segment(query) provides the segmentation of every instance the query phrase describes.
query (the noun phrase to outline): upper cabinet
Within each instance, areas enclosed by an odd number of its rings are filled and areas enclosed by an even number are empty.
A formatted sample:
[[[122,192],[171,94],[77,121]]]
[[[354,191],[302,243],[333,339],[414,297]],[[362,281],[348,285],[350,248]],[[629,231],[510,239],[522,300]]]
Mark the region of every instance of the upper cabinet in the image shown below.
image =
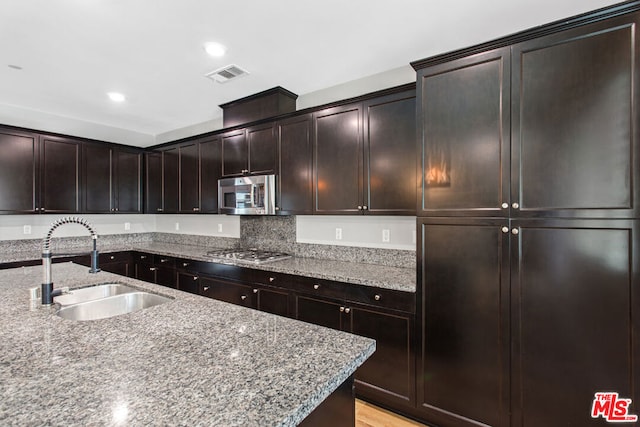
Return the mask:
[[[149,152],[145,154],[146,164],[146,184],[145,213],[176,213],[178,209],[178,182],[179,160],[178,147],[172,147],[163,151]]]
[[[277,143],[274,124],[272,121],[265,124],[227,132],[221,135],[222,143],[222,171],[224,176],[232,176],[252,174],[271,174],[275,173],[277,166]]]
[[[358,214],[362,213],[415,215],[416,167],[415,108],[415,91],[411,90],[374,98],[358,103],[330,108],[314,113],[314,178],[315,200],[314,213],[341,214]]]
[[[277,123],[278,161],[279,159],[276,204],[276,210],[282,214],[311,214],[313,210],[313,182],[312,155],[313,151],[312,136],[312,114],[305,114],[276,122]]]
[[[101,143],[86,143],[83,147],[82,157],[84,189],[84,207],[83,211],[93,213],[142,213],[142,207],[142,153],[138,151],[125,149]]]
[[[624,217],[639,212],[633,201],[639,197],[637,168],[631,166],[638,161],[637,139],[639,116],[637,101],[638,68],[636,64],[635,15],[627,15],[537,38],[506,47],[419,69],[418,80],[421,160],[423,169],[418,207],[420,215],[447,215],[549,217]]]
[[[0,213],[30,213],[39,212],[40,208],[39,201],[39,180],[38,159],[39,155],[38,134],[23,132],[8,128],[0,128],[0,149],[2,153],[0,157]]]
[[[53,213],[76,213],[81,211],[80,170],[81,141],[69,138],[49,136],[40,136],[40,212]]]
[[[217,213],[218,208],[217,201],[217,186],[218,180],[221,176],[221,156],[222,152],[221,139],[217,137],[207,137],[194,140],[179,146],[179,213]]]

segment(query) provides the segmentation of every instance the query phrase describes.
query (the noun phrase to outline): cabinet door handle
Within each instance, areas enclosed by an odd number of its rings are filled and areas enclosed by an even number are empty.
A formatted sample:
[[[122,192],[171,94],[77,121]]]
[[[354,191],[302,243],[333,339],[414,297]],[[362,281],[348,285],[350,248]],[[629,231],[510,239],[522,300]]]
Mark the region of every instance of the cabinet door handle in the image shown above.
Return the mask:
[[[501,229],[501,230],[503,233],[507,233],[509,232],[509,228],[505,226],[504,225]]]
[[[349,309],[348,307],[344,309],[344,312],[348,314],[349,312],[350,314],[350,307]]]
[[[269,282],[274,282],[275,280],[275,278],[273,277],[269,277]]]
[[[163,263],[167,262],[169,260],[167,259],[161,259],[160,262]]]
[[[280,211],[280,207],[276,206],[275,209],[276,211]]]
[[[243,301],[247,299],[247,296],[245,295],[241,295],[241,300],[243,300]]]
[[[364,209],[362,210],[368,210],[368,206],[366,205],[365,204],[362,208]]]
[[[115,211],[118,212],[119,210],[119,208],[115,208]]]
[[[256,294],[258,293],[258,289],[253,289],[253,293]]]
[[[196,212],[200,210],[198,207],[194,207],[193,210],[194,211]]]
[[[358,205],[357,208],[358,210],[362,210],[363,209],[362,206]]]
[[[157,208],[158,213],[159,212],[162,212],[163,210],[163,208]]]
[[[320,288],[320,285],[318,284],[314,284],[313,287],[316,291],[317,290]]]
[[[518,228],[513,228],[511,231],[513,235],[518,235],[519,233],[519,232]]]
[[[45,210],[44,206],[43,208],[42,206],[40,209],[41,212],[44,212]]]
[[[183,267],[187,267],[189,264],[190,263],[184,262],[182,264]]]
[[[340,306],[342,307],[340,307],[340,312],[344,312],[345,311],[345,307]]]
[[[113,256],[110,256],[110,259],[113,260],[115,259],[115,256],[111,255]]]
[[[158,269],[154,267],[150,267],[149,270],[150,271],[155,271]]]
[[[148,257],[144,255],[143,255],[139,257],[141,258],[139,259],[145,259]]]
[[[199,279],[199,277],[198,276],[194,276],[193,279],[195,281]]]
[[[502,209],[507,209],[509,206],[509,204],[505,202],[501,204]]]
[[[210,287],[208,286],[204,286],[203,289],[203,291],[208,291]]]
[[[518,209],[519,208],[519,204],[516,202],[515,201],[512,205],[513,210],[514,209]]]
[[[381,299],[381,295],[377,294],[374,296],[374,300],[379,301]]]

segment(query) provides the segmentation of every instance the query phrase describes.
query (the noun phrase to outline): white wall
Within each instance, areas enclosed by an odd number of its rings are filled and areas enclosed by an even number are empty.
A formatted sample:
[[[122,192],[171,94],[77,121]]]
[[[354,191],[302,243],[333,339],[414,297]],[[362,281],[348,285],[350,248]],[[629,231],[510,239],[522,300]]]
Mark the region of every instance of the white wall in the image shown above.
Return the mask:
[[[240,217],[229,215],[156,215],[156,231],[165,233],[186,234],[238,238],[240,237]]]
[[[41,215],[0,215],[0,240],[40,239],[44,238],[52,223],[62,217],[75,215],[53,214],[45,214]],[[87,220],[99,235],[154,232],[156,228],[156,220],[155,215],[128,215],[80,214],[79,217]],[[70,224],[56,230],[55,237],[83,236],[87,234],[86,229],[80,225]],[[25,226],[30,227],[30,234],[25,234]],[[124,227],[129,224],[129,230]]]
[[[297,216],[296,223],[297,242],[304,243],[378,248],[411,250],[416,250],[416,217],[384,216]],[[383,242],[383,230],[389,230],[389,242]],[[342,239],[336,239],[336,228],[341,229]]]

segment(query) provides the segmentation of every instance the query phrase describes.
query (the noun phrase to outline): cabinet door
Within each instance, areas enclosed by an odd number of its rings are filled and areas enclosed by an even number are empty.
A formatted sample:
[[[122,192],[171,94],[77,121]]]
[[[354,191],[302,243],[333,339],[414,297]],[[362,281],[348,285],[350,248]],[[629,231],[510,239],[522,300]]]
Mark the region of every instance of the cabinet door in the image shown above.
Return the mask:
[[[41,196],[42,206],[46,212],[52,213],[57,212],[79,212],[81,207],[80,200],[80,159],[81,141],[64,138],[43,136],[41,140]]]
[[[180,176],[179,213],[191,213],[200,211],[200,174],[199,143],[193,142],[179,147]]]
[[[278,152],[279,166],[278,170],[277,207],[280,213],[287,214],[311,214],[313,210],[313,184],[312,161],[313,149],[311,137],[312,125],[311,114],[301,116],[278,122]]]
[[[418,208],[418,215],[446,215],[509,216],[509,129],[510,123],[509,74],[510,62],[509,49],[505,48],[420,70],[417,82],[417,93],[421,100],[418,106],[419,136],[422,172]]]
[[[112,273],[122,275],[122,276],[129,277],[130,272],[129,271],[130,267],[130,263],[126,261],[120,262],[115,262],[103,264],[99,266],[101,270]]]
[[[363,176],[363,162],[361,120],[361,104],[357,104],[327,109],[314,114],[314,130],[315,134],[314,145],[315,170],[314,174],[315,200],[315,213],[338,214],[361,213],[363,202],[362,192]]]
[[[376,397],[403,405],[413,406],[415,402],[415,353],[412,341],[412,333],[413,325],[412,316],[407,314],[392,314],[368,308],[350,306],[348,330],[354,334],[376,339],[376,351],[356,372],[356,393],[363,396],[371,396],[374,400]]]
[[[343,314],[345,309],[344,304],[327,300],[301,295],[295,295],[295,318],[299,320],[318,325],[327,327],[338,330],[342,330],[343,326]]]
[[[370,100],[364,103],[363,112],[364,116],[365,168],[364,201],[365,211],[377,214],[398,214],[415,216],[416,212],[417,165],[416,118],[415,90]]]
[[[235,175],[240,175],[248,173],[248,149],[246,136],[244,129],[233,131],[221,135],[222,145],[222,154],[223,158],[222,163],[222,172],[224,176]]]
[[[604,421],[590,417],[595,392],[614,391],[624,398],[639,402],[638,383],[640,365],[637,353],[639,348],[637,315],[640,307],[638,300],[638,221],[614,220],[523,220],[514,222],[513,228],[520,232],[512,238],[512,257],[519,261],[512,267],[513,393],[512,426],[574,425],[587,426],[603,425]]]
[[[115,159],[114,166],[114,175],[115,179],[114,186],[116,190],[114,197],[115,197],[116,211],[122,213],[142,213],[142,197],[141,186],[142,172],[141,168],[142,154],[139,152],[135,152],[117,149],[113,149],[113,155]]]
[[[262,288],[262,289],[253,289],[254,294],[257,294],[257,309],[263,311],[287,317],[289,314],[289,301],[288,292]]]
[[[208,213],[218,213],[218,181],[222,175],[222,144],[220,138],[216,137],[212,137],[201,141],[200,146],[201,180],[200,211]]]
[[[84,145],[83,150],[84,202],[85,206],[84,210],[88,212],[103,213],[116,211],[113,201],[112,185],[113,179],[112,175],[113,153],[111,147],[105,144],[88,144]]]
[[[37,198],[38,174],[38,139],[36,134],[20,132],[9,129],[0,129],[0,149],[3,153],[0,157],[0,212],[34,213],[39,211]]]
[[[146,183],[145,206],[145,213],[158,213],[163,211],[162,196],[162,153],[158,152],[150,152],[145,154],[146,164]]]
[[[256,302],[253,290],[251,287],[230,282],[222,280],[205,277],[200,277],[201,295],[234,304],[252,308],[256,308]]]
[[[640,120],[637,101],[638,70],[637,47],[639,42],[637,28],[639,14],[633,14],[544,37],[513,46],[513,122],[512,201],[519,204],[519,216],[604,217],[627,217],[640,211],[634,204],[640,194],[638,187],[638,124]]]
[[[135,278],[139,280],[151,283],[156,283],[156,268],[152,264],[148,263],[140,262],[135,262]]]
[[[249,150],[248,161],[249,159],[249,172],[253,174],[271,174],[276,173],[277,165],[277,141],[273,122],[268,124],[247,128],[246,134]]]
[[[179,158],[178,147],[173,147],[162,152],[163,164],[163,212],[168,213],[176,213],[178,210],[179,188]]]
[[[447,425],[467,425],[465,419],[493,426],[508,426],[509,400],[509,229],[502,230],[507,224],[507,220],[421,219],[419,223],[419,313],[422,312],[421,327],[421,354],[418,361],[418,406],[433,423]]]
[[[187,292],[195,294],[200,294],[200,285],[199,276],[189,273],[182,272],[178,272],[177,275],[178,285],[178,289]]]

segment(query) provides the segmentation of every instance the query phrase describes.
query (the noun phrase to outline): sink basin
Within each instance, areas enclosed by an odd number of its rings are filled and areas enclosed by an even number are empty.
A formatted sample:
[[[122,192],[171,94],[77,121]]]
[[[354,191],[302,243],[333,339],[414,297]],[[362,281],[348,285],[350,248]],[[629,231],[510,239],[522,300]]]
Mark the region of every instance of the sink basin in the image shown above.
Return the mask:
[[[65,306],[103,298],[111,296],[139,291],[137,289],[118,283],[107,283],[98,285],[75,289],[72,290],[65,294],[53,298],[55,302],[63,306]]]
[[[85,321],[103,319],[133,312],[171,301],[172,298],[145,292],[135,291],[136,292],[125,293],[92,300],[62,307],[58,312],[57,315],[68,320]]]

